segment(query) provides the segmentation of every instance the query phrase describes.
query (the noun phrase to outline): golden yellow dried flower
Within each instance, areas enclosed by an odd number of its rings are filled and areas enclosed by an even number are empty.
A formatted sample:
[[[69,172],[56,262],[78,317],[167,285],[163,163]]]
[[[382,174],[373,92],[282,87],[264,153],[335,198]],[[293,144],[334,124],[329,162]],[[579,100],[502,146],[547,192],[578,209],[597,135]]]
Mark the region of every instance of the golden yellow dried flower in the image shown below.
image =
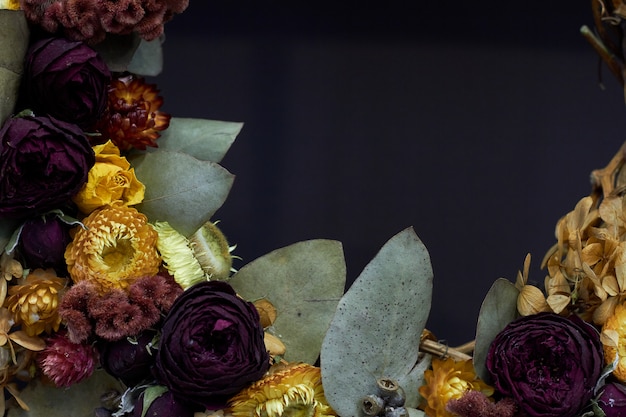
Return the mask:
[[[614,363],[617,355],[618,360],[616,368],[613,372],[614,376],[622,382],[626,381],[626,306],[623,302],[616,306],[612,315],[607,318],[602,328],[602,340],[604,348],[605,362],[608,364]]]
[[[136,177],[134,171],[127,159],[120,155],[120,149],[110,141],[93,147],[96,158],[96,162],[89,172],[87,182],[73,199],[83,213],[88,214],[98,208],[118,202],[129,206],[138,204],[142,202],[145,194],[145,187]]]
[[[207,277],[198,261],[195,257],[188,240],[171,226],[168,222],[155,222],[154,227],[158,234],[158,238],[157,247],[163,259],[165,268],[171,273],[176,281],[184,290],[195,284],[207,280]]]
[[[131,207],[119,206],[108,206],[91,213],[83,222],[85,228],[77,227],[73,240],[66,249],[65,256],[69,274],[74,282],[86,280],[94,283],[100,292],[104,293],[116,288],[125,290],[133,282],[138,278],[149,275],[155,275],[158,271],[161,260],[156,248],[158,235],[152,226],[148,224],[146,216]]]
[[[225,411],[235,417],[324,417],[337,415],[327,403],[323,390],[321,379],[321,373],[319,368],[303,363],[296,364],[278,364],[273,366],[264,378],[256,382],[233,397],[229,402],[230,407]]]
[[[467,391],[473,390],[482,392],[489,397],[494,394],[494,389],[478,378],[474,370],[473,365],[471,360],[463,361],[456,361],[451,358],[444,359],[434,358],[432,362],[432,367],[424,373],[426,384],[419,388],[419,392],[425,401],[424,408],[425,413],[430,417],[451,417],[455,416],[446,410],[446,405],[449,400],[461,398]]]
[[[34,269],[26,278],[22,284],[10,286],[8,290],[9,295],[5,302],[5,306],[13,315],[16,324],[21,326],[24,331],[30,336],[40,335],[45,332],[49,334],[59,329],[61,321],[58,311],[59,300],[67,284],[67,279],[58,277],[54,269]]]
[[[20,8],[19,0],[0,0],[0,9],[19,10]]]

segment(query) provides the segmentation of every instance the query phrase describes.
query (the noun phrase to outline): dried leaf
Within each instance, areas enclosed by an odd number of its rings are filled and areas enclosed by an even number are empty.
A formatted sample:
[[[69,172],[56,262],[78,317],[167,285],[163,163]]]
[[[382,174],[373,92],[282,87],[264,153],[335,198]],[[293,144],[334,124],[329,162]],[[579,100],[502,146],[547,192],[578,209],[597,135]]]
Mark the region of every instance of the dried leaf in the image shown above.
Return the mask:
[[[500,332],[512,321],[517,317],[517,299],[520,291],[509,281],[502,277],[494,282],[484,299],[479,313],[476,332],[476,343],[473,358],[474,369],[479,377],[488,383],[491,379],[485,365],[487,355],[490,346],[496,335]]]
[[[367,266],[342,298],[322,345],[321,366],[326,398],[340,416],[357,416],[360,412],[360,400],[366,395],[376,393],[376,380],[383,377],[397,380],[406,393],[406,407],[418,407],[418,387],[423,384],[423,373],[430,363],[430,355],[419,354],[419,342],[430,310],[433,274],[428,251],[412,229],[408,228],[391,238]]]
[[[615,276],[609,275],[603,277],[602,282],[602,287],[606,292],[608,295],[612,297],[618,295],[620,292],[620,288],[617,280]]]
[[[604,329],[600,334],[600,339],[603,345],[610,347],[617,348],[619,345],[619,334],[616,330],[610,329]]]
[[[538,288],[532,285],[525,285],[519,293],[517,300],[517,309],[521,315],[525,316],[534,314],[545,311],[549,311],[550,308],[542,291]]]
[[[20,82],[23,71],[23,64],[29,41],[29,29],[23,11],[4,10],[0,10],[0,90],[1,94],[0,103],[0,127],[14,111],[14,107],[17,99]]]
[[[547,297],[546,301],[552,311],[557,314],[561,313],[571,302],[571,297],[566,295],[560,294],[554,294]]]
[[[275,321],[277,317],[277,313],[276,309],[272,303],[266,299],[255,300],[253,303],[259,314],[262,327],[265,328],[270,327]]]
[[[34,336],[29,336],[26,332],[22,330],[18,330],[9,334],[9,338],[16,343],[21,346],[32,351],[40,351],[45,349],[46,345],[44,340],[38,337]]]
[[[614,314],[615,308],[619,301],[619,297],[609,297],[594,310],[592,319],[595,324],[599,325],[603,325],[608,318]]]
[[[92,376],[83,381],[68,388],[57,388],[51,384],[35,380],[28,384],[19,394],[22,401],[30,406],[30,412],[17,407],[9,408],[8,417],[78,417],[93,416],[95,408],[100,407],[100,399],[103,394],[113,391],[124,392],[122,384],[103,370],[96,370]]]
[[[187,237],[191,235],[200,227],[212,217],[225,201],[234,180],[234,176],[218,164],[211,162],[201,161],[189,155],[177,152],[159,151],[131,157],[137,178],[145,185],[146,189],[144,201],[137,208],[148,217],[151,222],[166,221],[175,229]]]
[[[346,275],[345,261],[341,242],[320,239],[301,242],[276,250],[257,259],[242,268],[232,276],[229,282],[242,298],[253,301],[264,298],[271,302],[277,310],[277,317],[272,330],[286,346],[285,359],[290,362],[299,361],[311,364],[317,362],[324,335],[327,331],[339,300],[344,292]]]

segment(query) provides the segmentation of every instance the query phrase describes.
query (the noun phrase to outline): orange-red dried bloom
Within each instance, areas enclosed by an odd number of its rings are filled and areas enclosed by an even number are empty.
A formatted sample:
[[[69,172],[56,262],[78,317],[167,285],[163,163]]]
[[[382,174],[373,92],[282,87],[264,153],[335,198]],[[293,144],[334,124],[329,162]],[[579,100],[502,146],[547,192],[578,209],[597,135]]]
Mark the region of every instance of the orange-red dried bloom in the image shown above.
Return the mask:
[[[147,146],[157,147],[156,141],[160,136],[160,132],[168,127],[172,116],[159,110],[163,103],[163,99],[160,95],[154,84],[147,84],[143,79],[130,76],[126,76],[112,81],[109,91],[108,107],[98,127],[105,140],[109,139],[123,151],[133,148],[145,150]]]
[[[17,325],[21,325],[23,330],[30,336],[36,336],[44,332],[51,333],[58,330],[62,319],[58,313],[59,298],[66,286],[66,279],[57,277],[53,269],[36,269],[29,274],[22,285],[9,286],[8,291],[9,297],[5,300],[5,305],[12,314]]]
[[[147,222],[147,217],[133,208],[121,206],[108,206],[93,212],[83,221],[85,228],[78,228],[72,241],[66,249],[65,256],[69,274],[74,282],[86,280],[95,284],[101,294],[116,288],[126,290],[130,284],[139,278],[144,276],[157,274],[161,261],[156,249],[157,233]]]

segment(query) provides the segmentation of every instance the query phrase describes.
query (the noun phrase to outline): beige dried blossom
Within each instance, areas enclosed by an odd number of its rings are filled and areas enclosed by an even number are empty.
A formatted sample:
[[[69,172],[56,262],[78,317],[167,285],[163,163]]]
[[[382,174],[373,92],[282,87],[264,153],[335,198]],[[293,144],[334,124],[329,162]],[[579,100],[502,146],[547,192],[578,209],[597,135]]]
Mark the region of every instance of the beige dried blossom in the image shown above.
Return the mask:
[[[519,313],[523,316],[531,315],[537,313],[551,310],[543,293],[538,287],[528,284],[528,280],[531,258],[530,254],[527,254],[524,263],[523,271],[518,271],[516,282],[516,286],[520,292],[517,301],[517,308]]]
[[[574,209],[559,220],[555,228],[556,244],[546,253],[541,266],[547,269],[548,275],[545,280],[546,302],[550,310],[560,314],[574,313],[601,326],[613,313],[617,305],[626,299],[626,178],[619,173],[625,162],[626,148],[622,148],[605,168],[592,172],[592,192],[578,201]],[[541,310],[542,306],[541,296],[543,292],[528,288],[527,277],[522,273],[517,285],[520,290],[520,299],[517,304],[521,314],[526,314]]]

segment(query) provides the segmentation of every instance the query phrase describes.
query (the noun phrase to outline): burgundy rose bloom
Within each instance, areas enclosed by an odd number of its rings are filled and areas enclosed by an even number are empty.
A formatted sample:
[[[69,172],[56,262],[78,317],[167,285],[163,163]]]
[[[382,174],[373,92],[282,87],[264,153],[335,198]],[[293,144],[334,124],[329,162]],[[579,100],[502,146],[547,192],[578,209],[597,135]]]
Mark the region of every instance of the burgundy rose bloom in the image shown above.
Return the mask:
[[[22,227],[19,239],[18,247],[19,253],[26,266],[31,269],[40,268],[44,269],[49,268],[54,268],[61,275],[67,275],[67,269],[64,256],[66,246],[70,243],[71,239],[69,232],[70,226],[64,222],[55,214],[49,214],[44,216],[40,216],[27,220]]]
[[[241,299],[227,283],[219,281],[207,281],[196,285],[185,291],[176,301],[164,321],[159,349],[157,355],[155,376],[160,383],[168,387],[178,399],[200,405],[209,409],[219,409],[225,406],[227,399],[252,382],[261,378],[269,368],[269,357],[265,348],[263,330],[259,321],[259,316],[253,304]]]
[[[154,349],[148,346],[155,338],[156,332],[152,331],[146,331],[141,334],[131,341],[127,338],[111,342],[101,341],[98,345],[100,356],[100,360],[103,367],[108,373],[118,378],[128,386],[132,386],[136,385],[145,379],[151,377],[151,368],[155,358]]]
[[[25,64],[25,91],[31,106],[37,112],[48,114],[61,120],[74,123],[84,129],[88,129],[93,126],[105,109],[108,95],[107,91],[111,76],[109,69],[97,52],[82,42],[75,42],[62,38],[48,38],[37,42],[30,48],[27,54]]]
[[[155,399],[150,405],[145,414],[143,411],[143,403],[144,393],[141,394],[135,404],[133,412],[133,417],[140,417],[144,416],[157,417],[193,417],[196,410],[190,404],[177,399],[169,390]]]
[[[607,417],[626,417],[626,386],[618,383],[609,383],[604,386],[599,398],[598,399],[598,405],[603,411]]]
[[[515,320],[496,336],[488,353],[486,365],[496,388],[503,395],[514,399],[521,410],[531,417],[572,417],[578,415],[582,408],[588,404],[603,367],[602,347],[598,332],[592,327],[577,317],[566,318],[552,313],[540,313]]]
[[[65,205],[80,189],[87,180],[88,171],[95,164],[95,155],[87,139],[77,126],[49,117],[27,117],[8,119],[0,130],[0,218],[25,218],[34,216]]]

